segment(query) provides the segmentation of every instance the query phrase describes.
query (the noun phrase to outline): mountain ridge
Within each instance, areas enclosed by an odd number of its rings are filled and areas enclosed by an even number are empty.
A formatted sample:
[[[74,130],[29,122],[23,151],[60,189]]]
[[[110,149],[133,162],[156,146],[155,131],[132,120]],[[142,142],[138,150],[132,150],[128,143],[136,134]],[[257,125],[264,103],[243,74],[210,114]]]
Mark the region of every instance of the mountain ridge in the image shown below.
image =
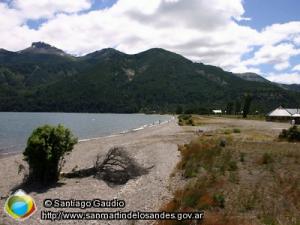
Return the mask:
[[[300,105],[300,94],[294,91],[287,90],[271,82],[265,82],[249,81],[237,76],[218,67],[194,62],[178,54],[159,48],[154,48],[135,54],[130,55],[111,48],[105,49],[78,57],[53,53],[53,47],[43,44],[37,47],[43,48],[42,52],[0,53],[0,111],[52,111],[77,112],[175,112],[178,107],[197,112],[207,112],[214,108],[225,108],[229,104],[242,103],[245,95],[250,94],[254,96],[253,107],[255,111],[265,112],[280,105],[286,105],[292,107]],[[44,49],[50,49],[49,54],[45,53]]]

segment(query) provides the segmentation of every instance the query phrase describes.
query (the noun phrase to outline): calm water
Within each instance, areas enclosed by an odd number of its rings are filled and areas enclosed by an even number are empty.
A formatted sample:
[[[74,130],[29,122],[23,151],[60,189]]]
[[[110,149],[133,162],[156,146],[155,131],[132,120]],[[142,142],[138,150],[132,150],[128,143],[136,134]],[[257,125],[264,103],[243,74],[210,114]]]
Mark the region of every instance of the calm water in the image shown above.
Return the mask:
[[[160,115],[128,114],[98,114],[76,113],[17,113],[13,112],[9,113],[5,112],[0,112],[0,154],[3,154],[23,151],[27,140],[34,128],[45,124],[49,124],[53,125],[62,124],[66,127],[70,128],[75,135],[81,140],[114,134],[138,128],[144,125],[151,124],[169,120],[172,116]]]

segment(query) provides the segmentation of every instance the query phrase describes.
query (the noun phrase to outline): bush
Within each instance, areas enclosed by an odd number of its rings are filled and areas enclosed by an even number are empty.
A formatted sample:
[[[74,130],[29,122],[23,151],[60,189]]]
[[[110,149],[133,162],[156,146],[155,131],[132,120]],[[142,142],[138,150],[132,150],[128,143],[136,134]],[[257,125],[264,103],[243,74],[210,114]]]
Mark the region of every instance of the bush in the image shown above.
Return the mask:
[[[225,197],[221,194],[216,194],[213,196],[214,202],[215,200],[216,206],[217,206],[221,208],[224,208],[225,206]]]
[[[228,135],[232,133],[232,130],[228,129],[226,129],[225,131],[224,129],[224,134]]]
[[[229,166],[228,170],[231,171],[236,171],[238,168],[236,161],[229,161],[228,167]]]
[[[73,147],[77,142],[77,138],[74,137],[70,130],[65,128],[61,125],[54,127],[49,125],[45,125],[36,129],[35,129],[29,138],[27,142],[27,146],[23,154],[25,158],[29,165],[29,181],[33,181],[42,184],[48,184],[57,182],[59,178],[59,174],[61,170],[62,166],[64,162],[64,157],[65,153],[72,151]]]
[[[245,158],[246,154],[242,152],[240,154],[240,162],[245,162]]]
[[[181,115],[180,114],[178,118],[180,119],[185,120],[191,119],[192,116],[189,114],[182,114]]]
[[[241,133],[241,130],[237,128],[234,128],[233,131],[233,133]]]
[[[187,125],[191,126],[195,126],[195,124],[193,120],[192,115],[188,114],[182,114],[178,116],[178,122],[180,126],[184,126]]]
[[[294,126],[292,127],[287,130],[286,129],[282,130],[282,131],[279,136],[280,139],[285,139],[291,142],[298,141],[300,141],[300,129],[296,126]]]
[[[274,162],[274,160],[271,154],[269,153],[264,153],[262,157],[262,164],[268,164]]]

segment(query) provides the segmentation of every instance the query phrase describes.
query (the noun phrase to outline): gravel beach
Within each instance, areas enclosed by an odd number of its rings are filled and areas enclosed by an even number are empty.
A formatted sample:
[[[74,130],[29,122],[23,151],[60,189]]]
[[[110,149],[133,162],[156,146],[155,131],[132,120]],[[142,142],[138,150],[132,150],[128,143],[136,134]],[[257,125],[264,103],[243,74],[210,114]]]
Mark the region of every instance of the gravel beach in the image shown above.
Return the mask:
[[[92,177],[71,179],[62,179],[57,186],[42,192],[33,191],[29,194],[35,199],[38,210],[32,217],[21,223],[33,225],[42,224],[150,224],[154,221],[113,221],[45,221],[40,219],[41,211],[48,209],[43,208],[43,200],[48,198],[53,199],[64,199],[91,200],[97,198],[105,200],[111,200],[115,198],[126,201],[126,207],[121,211],[158,211],[162,203],[171,197],[169,186],[169,178],[179,159],[178,144],[188,143],[193,137],[193,131],[178,126],[175,119],[166,123],[133,132],[81,142],[77,144],[71,154],[66,157],[66,163],[63,168],[63,172],[70,172],[73,168],[80,169],[88,168],[94,165],[97,154],[105,154],[112,146],[120,146],[125,147],[131,157],[132,157],[142,166],[147,168],[153,167],[148,174],[129,181],[124,185],[110,187],[103,181],[96,179]],[[8,196],[16,185],[21,184],[23,177],[23,173],[18,174],[19,164],[27,165],[22,159],[22,155],[18,154],[0,159],[0,194],[1,198],[0,225],[16,224],[16,222],[7,216],[2,209]],[[67,211],[80,211],[84,212],[87,210],[75,209],[64,209]],[[91,211],[99,211],[99,209],[95,209]],[[58,211],[52,208],[51,211]]]
[[[111,147],[118,146],[124,147],[132,158],[142,166],[146,168],[151,168],[148,174],[139,177],[128,181],[125,185],[115,186],[110,186],[103,181],[91,177],[71,179],[61,179],[58,185],[47,190],[41,191],[31,191],[30,195],[35,199],[38,210],[34,215],[21,223],[30,225],[47,224],[110,224],[115,225],[152,224],[156,221],[128,221],[124,220],[120,221],[99,221],[95,220],[85,221],[74,220],[62,221],[49,221],[41,220],[41,211],[50,210],[55,212],[63,210],[61,209],[47,209],[42,206],[45,199],[64,199],[87,200],[98,199],[109,200],[116,199],[123,200],[127,203],[124,209],[110,209],[110,211],[127,211],[155,212],[159,210],[163,203],[168,201],[172,197],[171,192],[172,186],[176,187],[181,181],[176,177],[171,179],[170,176],[179,160],[178,144],[188,143],[192,140],[199,129],[206,132],[218,129],[225,129],[237,127],[243,129],[249,129],[271,137],[277,136],[282,129],[289,127],[289,124],[281,123],[273,123],[261,121],[242,120],[213,117],[204,117],[204,122],[201,127],[179,127],[175,119],[166,123],[127,133],[114,136],[104,137],[87,141],[83,141],[77,144],[71,154],[66,157],[66,163],[63,168],[62,172],[65,173],[71,172],[75,167],[76,170],[89,168],[94,165],[96,158],[99,153],[105,155]],[[22,182],[23,177],[22,173],[18,174],[19,165],[22,164],[26,167],[26,163],[22,160],[22,154],[0,158],[0,206],[0,225],[18,224],[7,215],[2,210],[6,200],[13,189]],[[93,211],[95,212],[108,211],[108,209],[90,209],[86,210],[78,209],[63,209],[65,211],[77,211],[82,212]]]

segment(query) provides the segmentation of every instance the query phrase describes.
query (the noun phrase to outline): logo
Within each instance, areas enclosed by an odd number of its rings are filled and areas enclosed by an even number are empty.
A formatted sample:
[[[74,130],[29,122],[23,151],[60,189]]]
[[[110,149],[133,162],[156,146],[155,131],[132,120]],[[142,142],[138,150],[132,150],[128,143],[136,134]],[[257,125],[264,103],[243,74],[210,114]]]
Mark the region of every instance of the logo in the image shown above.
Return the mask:
[[[20,221],[24,220],[28,218],[35,213],[36,209],[36,205],[33,198],[25,193],[23,190],[18,190],[12,195],[8,198],[5,204],[5,212],[11,217],[16,220],[20,220]]]

